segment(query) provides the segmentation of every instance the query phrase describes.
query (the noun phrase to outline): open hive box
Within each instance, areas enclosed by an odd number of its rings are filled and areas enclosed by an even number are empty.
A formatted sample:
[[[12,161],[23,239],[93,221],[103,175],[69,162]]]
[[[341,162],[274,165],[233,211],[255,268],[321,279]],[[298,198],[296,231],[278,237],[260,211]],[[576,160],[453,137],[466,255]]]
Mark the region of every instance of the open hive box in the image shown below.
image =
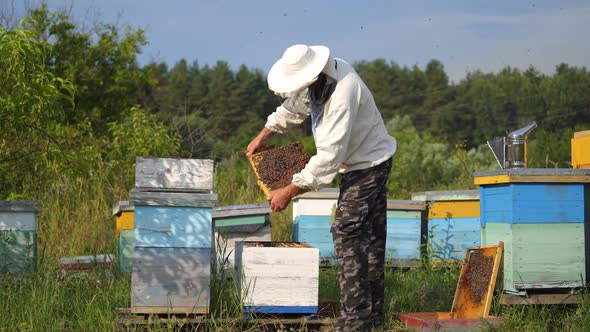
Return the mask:
[[[489,315],[492,299],[503,250],[504,243],[500,241],[497,246],[476,247],[467,249],[463,265],[450,312],[422,312],[397,314],[400,320],[409,327],[428,329],[439,329],[476,328],[482,324],[484,320],[491,324],[498,324],[502,319]]]
[[[310,158],[300,142],[295,142],[286,145],[266,150],[256,153],[249,157],[250,162],[255,172],[259,186],[263,191],[267,198],[270,196],[271,191],[282,188],[291,183],[293,175],[300,172],[308,162]]]

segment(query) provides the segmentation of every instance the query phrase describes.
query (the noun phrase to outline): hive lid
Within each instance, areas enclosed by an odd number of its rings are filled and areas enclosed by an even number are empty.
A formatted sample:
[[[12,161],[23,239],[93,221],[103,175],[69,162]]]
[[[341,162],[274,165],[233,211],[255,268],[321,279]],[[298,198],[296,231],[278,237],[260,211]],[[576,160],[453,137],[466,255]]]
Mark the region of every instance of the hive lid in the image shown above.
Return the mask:
[[[169,191],[187,191],[210,192],[213,188],[213,184],[214,164],[213,160],[205,159],[160,158],[152,158],[136,157],[136,163],[135,184],[136,188],[144,190]]]
[[[293,198],[294,201],[301,199],[338,199],[339,195],[339,189],[337,188],[323,188],[318,191],[312,191],[304,193]]]
[[[242,216],[255,215],[268,214],[271,212],[269,203],[260,203],[262,204],[241,205],[218,207],[214,208],[213,213],[213,218],[221,218],[237,216]]]
[[[291,183],[293,175],[300,172],[308,162],[310,158],[299,141],[282,146],[273,148],[256,153],[250,156],[249,159],[256,175],[258,184],[263,191],[266,197],[269,197],[272,190],[279,189]]]
[[[412,200],[435,201],[450,201],[473,200],[479,200],[479,190],[450,190],[448,191],[431,191],[412,193]]]
[[[120,215],[121,212],[126,211],[134,211],[134,206],[128,201],[120,201],[112,207],[112,215],[116,216]]]
[[[535,168],[514,168],[500,170],[476,172],[473,174],[474,178],[474,184],[479,185],[509,183],[590,183],[590,170],[578,169]]]
[[[36,201],[0,201],[0,212],[37,212],[41,211],[41,205]]]
[[[425,201],[421,200],[388,200],[387,203],[387,209],[390,210],[411,210],[422,211],[426,209],[426,206]]]
[[[490,246],[467,248],[464,262],[461,271],[454,297],[450,315],[452,319],[462,319],[485,318],[489,316],[490,308],[504,246],[501,240],[497,246]]]
[[[218,194],[210,193],[186,192],[155,192],[132,189],[130,192],[130,203],[136,206],[166,206],[189,207],[213,207],[217,204]]]

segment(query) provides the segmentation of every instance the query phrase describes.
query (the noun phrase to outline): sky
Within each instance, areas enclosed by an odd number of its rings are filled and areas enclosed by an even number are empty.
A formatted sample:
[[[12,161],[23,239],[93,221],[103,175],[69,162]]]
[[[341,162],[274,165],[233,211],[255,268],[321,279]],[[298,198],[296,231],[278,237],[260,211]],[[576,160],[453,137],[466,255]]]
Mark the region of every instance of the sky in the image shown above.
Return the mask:
[[[590,1],[573,0],[533,1],[507,0],[424,0],[402,1],[300,0],[294,1],[263,0],[45,0],[51,10],[70,8],[75,23],[88,25],[98,21],[122,27],[128,26],[144,29],[148,42],[139,58],[140,63],[165,62],[171,66],[184,58],[190,63],[214,65],[218,60],[227,61],[234,70],[243,64],[252,69],[259,69],[266,73],[288,46],[298,43],[329,46],[333,56],[352,62],[380,59],[406,66],[424,67],[432,58],[441,61],[452,82],[459,82],[470,71],[496,72],[508,66],[526,70],[530,65],[545,74],[553,74],[556,66],[561,63],[590,68]],[[24,15],[23,4],[36,5],[41,1],[29,0],[13,0],[12,5],[20,16]],[[1,0],[7,5],[11,0]]]

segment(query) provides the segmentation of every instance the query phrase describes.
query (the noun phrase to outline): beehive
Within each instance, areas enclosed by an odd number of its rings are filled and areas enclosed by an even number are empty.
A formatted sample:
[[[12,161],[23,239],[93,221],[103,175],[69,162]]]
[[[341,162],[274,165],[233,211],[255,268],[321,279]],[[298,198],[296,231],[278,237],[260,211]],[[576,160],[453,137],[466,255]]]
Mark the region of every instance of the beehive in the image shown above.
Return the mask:
[[[319,249],[319,254],[323,263],[335,263],[336,258],[334,248],[332,236],[330,229],[334,216],[339,194],[339,189],[335,188],[326,188],[316,192],[308,192],[293,198],[293,208],[292,212],[293,228],[293,241],[307,243],[314,247]]]
[[[119,201],[111,210],[116,222],[116,231],[118,247],[118,260],[119,270],[124,273],[132,273],[133,241],[134,217],[134,206],[128,202],[130,201]]]
[[[236,241],[271,241],[270,212],[270,208],[268,203],[261,204],[241,205],[218,207],[214,208],[213,213],[213,217],[215,228],[216,249],[218,262],[222,267],[226,268],[235,269],[235,247]]]
[[[158,313],[162,314],[175,313],[204,313],[208,311],[210,296],[210,284],[212,260],[214,249],[212,210],[217,201],[217,195],[212,192],[213,162],[209,160],[138,158],[136,172],[136,188],[130,192],[130,201],[135,207],[134,226],[133,265],[131,283],[131,312],[136,313]]]
[[[37,234],[38,227],[37,214],[41,208],[38,202],[30,201],[0,201],[0,273],[21,274],[30,274],[36,269],[37,251]]]
[[[503,240],[505,247],[502,274],[502,288],[509,293],[523,294],[527,290],[579,287],[585,283],[588,275],[586,262],[589,244],[587,237],[587,224],[590,220],[590,188],[590,170],[554,169],[507,169],[499,171],[479,172],[474,174],[474,183],[480,185],[482,230],[480,239],[484,245]]]
[[[412,200],[425,200],[428,208],[428,244],[432,260],[456,260],[463,259],[463,254],[467,248],[480,246],[480,222],[479,199],[479,191],[475,190],[452,190],[450,191],[430,191],[412,194]]]
[[[427,213],[425,201],[407,200],[387,200],[387,225],[386,258],[390,266],[403,266],[416,265],[419,260],[426,254],[427,235]]]
[[[244,307],[244,312],[248,313],[309,314],[317,313],[319,288],[319,250],[304,243],[292,242],[288,243],[282,242],[246,242],[237,242],[236,253],[236,265],[238,269],[238,284]]]
[[[271,191],[281,188],[291,183],[293,175],[301,171],[305,166],[309,160],[309,156],[304,149],[300,142],[295,142],[283,146],[270,149],[256,153],[249,157],[250,162],[255,172],[259,186],[263,191],[267,198],[270,196]]]
[[[588,131],[583,131],[574,133],[574,138],[571,139],[571,152],[572,166],[573,168],[590,169],[590,130],[586,130]]]

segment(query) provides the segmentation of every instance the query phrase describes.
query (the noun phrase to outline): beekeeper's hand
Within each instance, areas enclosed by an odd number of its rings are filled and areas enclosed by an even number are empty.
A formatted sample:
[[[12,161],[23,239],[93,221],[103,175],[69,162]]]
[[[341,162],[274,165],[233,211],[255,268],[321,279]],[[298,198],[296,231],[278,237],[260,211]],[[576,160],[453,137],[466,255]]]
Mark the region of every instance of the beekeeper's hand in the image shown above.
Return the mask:
[[[250,156],[255,153],[262,150],[266,147],[266,143],[269,138],[273,135],[273,132],[267,128],[263,128],[260,132],[248,145],[246,151],[246,156]]]

